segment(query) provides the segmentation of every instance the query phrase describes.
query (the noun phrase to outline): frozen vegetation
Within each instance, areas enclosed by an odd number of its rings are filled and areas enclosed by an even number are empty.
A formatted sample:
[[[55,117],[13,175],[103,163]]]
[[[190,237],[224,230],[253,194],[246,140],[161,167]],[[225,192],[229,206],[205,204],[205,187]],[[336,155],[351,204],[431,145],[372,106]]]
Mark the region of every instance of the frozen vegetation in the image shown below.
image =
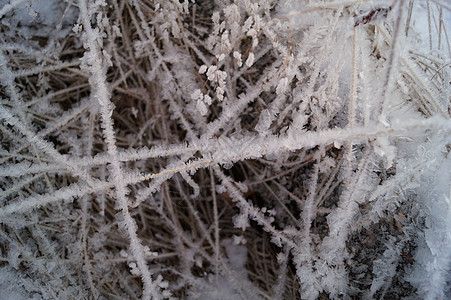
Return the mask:
[[[450,299],[451,273],[451,103],[451,3],[447,0],[234,0],[0,0],[0,299]]]

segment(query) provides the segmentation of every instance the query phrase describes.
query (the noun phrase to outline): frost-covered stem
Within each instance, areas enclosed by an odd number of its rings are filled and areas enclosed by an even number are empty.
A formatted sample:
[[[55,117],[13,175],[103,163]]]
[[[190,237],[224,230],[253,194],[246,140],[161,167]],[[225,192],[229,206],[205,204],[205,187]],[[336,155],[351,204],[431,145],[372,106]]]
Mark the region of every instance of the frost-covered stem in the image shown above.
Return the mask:
[[[429,110],[432,116],[437,110],[444,118],[449,119],[450,117],[448,112],[446,112],[446,108],[443,108],[441,104],[436,100],[440,97],[431,90],[430,84],[428,84],[425,78],[421,74],[419,69],[416,65],[412,63],[412,61],[402,56],[402,63],[407,67],[410,72],[408,73],[415,82],[418,87],[422,88],[423,92],[419,97],[427,97],[428,101],[425,103],[429,102],[434,105],[431,107],[425,105],[425,108]]]
[[[357,41],[357,27],[354,27],[353,34],[353,48],[352,65],[351,80],[351,84],[350,101],[348,111],[348,127],[353,127],[355,120],[355,114],[356,92],[356,77],[357,69],[356,71]],[[346,182],[347,187],[349,187],[352,169],[353,148],[353,144],[351,140],[348,146],[346,154],[347,162],[347,169],[345,170]]]
[[[372,152],[368,149],[365,155],[362,159],[358,167],[358,173],[354,175],[354,179],[349,188],[345,190],[338,204],[338,208],[327,217],[329,228],[329,232],[328,236],[324,238],[322,244],[318,247],[320,250],[320,257],[315,266],[319,269],[324,269],[318,272],[323,275],[322,283],[324,290],[329,291],[334,298],[340,293],[347,293],[347,288],[349,280],[345,265],[345,260],[348,256],[348,252],[346,248],[346,242],[350,233],[350,229],[352,224],[352,220],[356,215],[358,211],[358,204],[355,198],[362,187],[368,181],[368,165],[371,161],[371,156]],[[330,284],[331,282],[335,282],[333,287]]]
[[[318,297],[319,291],[319,286],[318,273],[315,272],[313,268],[313,264],[316,259],[314,259],[312,251],[312,240],[310,232],[311,226],[315,213],[315,200],[319,171],[319,156],[313,170],[313,173],[310,179],[309,189],[309,193],[306,200],[301,214],[302,226],[300,233],[300,251],[296,250],[292,251],[294,264],[296,264],[297,276],[301,284],[301,297],[308,299],[313,299]]]
[[[356,34],[357,43],[359,46],[359,56],[358,54],[360,70],[359,76],[361,85],[362,103],[361,105],[363,113],[362,112],[363,118],[363,125],[368,126],[370,122],[371,118],[370,88],[371,86],[368,81],[368,73],[369,73],[367,69],[370,62],[367,53],[369,52],[367,40],[361,36],[365,33],[360,33],[360,30],[357,30],[357,36]]]
[[[279,266],[277,279],[277,283],[274,286],[273,291],[273,295],[272,300],[279,300],[285,289],[286,277],[286,275],[288,266],[288,259],[289,253],[290,252],[285,249],[283,251],[278,254],[277,259],[278,257]]]
[[[55,71],[63,69],[80,65],[80,61],[77,59],[72,61],[66,62],[61,62],[56,65],[44,67],[40,66],[28,69],[20,70],[13,73],[16,78],[25,77],[32,75],[34,75],[48,72]]]
[[[122,183],[125,186],[129,184],[136,184],[151,179],[159,178],[159,182],[146,189],[137,196],[137,200],[141,201],[156,190],[163,182],[179,172],[194,170],[227,162],[261,157],[268,153],[274,153],[304,149],[309,149],[319,145],[327,145],[336,141],[340,143],[350,140],[361,142],[377,136],[397,136],[427,129],[438,132],[442,132],[444,138],[448,137],[451,131],[451,121],[439,117],[435,117],[421,121],[405,122],[393,128],[371,127],[358,127],[343,129],[331,129],[318,132],[309,132],[282,137],[270,136],[263,138],[248,137],[238,141],[225,139],[210,141],[208,157],[185,164],[183,161],[171,165],[157,173],[145,175],[133,175],[125,177]],[[62,193],[63,188],[51,194],[33,196],[23,199],[20,203],[12,204],[0,208],[0,216],[17,212],[21,212],[65,199],[69,199],[89,193],[106,190],[114,186],[114,183],[106,183],[102,181],[100,186],[98,182],[88,187],[81,187],[75,184],[71,185],[69,190],[74,191],[69,194]],[[0,118],[8,119],[13,126],[20,126],[19,122],[0,106]],[[48,150],[38,138],[36,142],[41,149]],[[205,150],[203,143],[191,149]],[[151,149],[142,152],[145,157],[147,152],[153,153]],[[181,146],[178,150],[182,151],[185,146]],[[127,162],[125,154],[123,158]],[[66,162],[70,167],[70,162]]]
[[[240,112],[244,110],[247,105],[255,100],[259,96],[261,92],[260,87],[265,80],[272,80],[275,84],[276,82],[274,78],[267,78],[264,75],[255,85],[255,87],[253,88],[244,95],[239,97],[239,99],[234,103],[224,108],[224,109],[219,118],[212,122],[208,124],[208,128],[206,133],[205,133],[204,137],[209,138],[213,137],[221,128],[224,128],[227,123],[231,123],[231,121],[238,117]],[[279,67],[281,63],[279,59],[272,64],[270,68],[275,68]]]
[[[217,269],[219,265],[219,250],[220,252],[219,243],[219,224],[218,209],[216,193],[215,183],[213,171],[210,167],[210,174],[211,184],[213,203],[214,223],[214,227],[215,233],[214,231],[215,237],[215,255],[216,273],[217,275],[219,270]]]
[[[53,144],[50,143],[41,138],[40,136],[35,134],[30,130],[8,110],[2,105],[0,105],[0,119],[4,119],[7,123],[11,125],[19,132],[25,136],[32,146],[33,144],[43,152],[47,154],[53,159],[62,167],[72,172],[77,176],[84,179],[89,183],[91,182],[91,177],[84,172],[82,172],[78,166],[74,165],[67,161],[66,157],[62,155],[54,148]]]
[[[387,124],[386,107],[391,95],[390,95],[392,87],[394,81],[397,68],[399,53],[399,47],[401,36],[401,24],[404,19],[405,0],[399,0],[397,5],[398,5],[397,17],[394,30],[391,41],[391,47],[388,59],[387,66],[387,70],[385,79],[384,84],[382,87],[382,102],[379,108],[379,117],[378,121],[383,124]]]
[[[356,64],[357,56],[357,47],[358,31],[357,27],[354,27],[353,36],[353,49],[352,64],[351,83],[351,87],[350,100],[348,114],[348,126],[354,126],[355,118],[355,114],[356,92],[356,84],[357,62]]]
[[[84,262],[84,270],[87,275],[87,279],[93,298],[96,299],[98,298],[98,292],[95,286],[94,281],[92,275],[92,267],[91,263],[89,259],[88,246],[87,237],[88,239],[87,221],[88,223],[88,204],[89,198],[87,194],[81,198],[82,217],[81,224],[82,243]],[[90,156],[92,155],[93,145],[94,118],[94,114],[90,114],[87,132],[86,145],[85,155]]]
[[[130,249],[142,276],[144,286],[143,299],[157,298],[161,298],[158,288],[152,280],[145,258],[145,251],[136,232],[137,226],[128,209],[128,202],[126,196],[126,188],[123,177],[117,151],[115,134],[111,117],[113,110],[113,104],[110,100],[110,94],[108,90],[106,78],[106,72],[102,65],[103,57],[98,40],[101,36],[91,26],[90,18],[91,14],[88,10],[85,0],[79,0],[80,17],[86,34],[85,41],[89,56],[88,62],[91,75],[90,83],[92,88],[93,98],[99,102],[103,131],[106,141],[107,147],[107,151],[110,156],[111,171],[112,175],[111,179],[116,189],[117,207],[121,212],[124,219],[124,225],[130,240]]]
[[[86,228],[88,211],[88,195],[86,195],[81,198],[82,212],[81,228],[82,240],[83,253],[84,269],[85,273],[87,276],[87,281],[93,297],[94,299],[98,299],[98,293],[95,287],[91,271],[92,271],[92,266],[89,260],[89,255],[87,249],[87,237],[88,233]]]
[[[24,199],[4,206],[0,208],[0,218],[9,215],[17,213],[18,214],[23,213],[36,208],[41,207],[50,203],[55,203],[59,201],[66,200],[71,200],[79,196],[95,192],[107,190],[111,184],[96,184],[94,189],[85,185],[73,184],[67,187],[62,188],[50,194],[38,195],[34,195]]]
[[[274,220],[265,216],[259,209],[255,207],[251,204],[246,201],[242,194],[234,185],[232,179],[225,175],[222,171],[218,166],[214,166],[213,169],[216,175],[221,181],[228,191],[229,194],[236,203],[237,206],[244,215],[248,218],[255,221],[262,226],[264,230],[272,234],[274,240],[281,242],[286,245],[290,248],[299,248],[291,239],[281,232],[274,228],[274,226],[270,223]],[[242,226],[244,224],[235,224]]]
[[[8,60],[0,49],[0,65],[2,73],[1,82],[7,86],[7,90],[12,101],[14,108],[18,114],[19,118],[25,129],[26,129],[32,133],[31,136],[35,134],[30,125],[28,124],[26,115],[24,110],[22,107],[22,100],[18,91],[15,84],[15,77],[13,73],[7,64]],[[41,162],[41,156],[35,144],[31,143],[32,150],[38,161]],[[46,184],[50,191],[54,190],[53,186],[49,179],[47,174],[44,175]]]
[[[81,114],[88,109],[89,105],[92,105],[88,101],[84,101],[76,108],[66,112],[61,116],[53,123],[48,124],[46,128],[33,135],[36,137],[42,138],[62,128]],[[15,154],[19,153],[32,145],[31,140],[21,144],[21,146],[16,148],[8,154],[13,157]],[[0,160],[0,164],[4,163],[4,162],[10,158],[6,156]],[[71,165],[82,167],[75,163]],[[26,107],[26,105],[23,105],[24,110]],[[84,162],[85,158],[80,160]],[[91,126],[90,130],[94,130]]]
[[[431,53],[433,49],[432,34],[432,25],[431,10],[430,1],[428,0],[426,1],[427,7],[426,6],[427,11],[428,29],[428,33],[429,41],[428,39],[429,45],[429,50]],[[439,30],[440,32],[440,29]]]

